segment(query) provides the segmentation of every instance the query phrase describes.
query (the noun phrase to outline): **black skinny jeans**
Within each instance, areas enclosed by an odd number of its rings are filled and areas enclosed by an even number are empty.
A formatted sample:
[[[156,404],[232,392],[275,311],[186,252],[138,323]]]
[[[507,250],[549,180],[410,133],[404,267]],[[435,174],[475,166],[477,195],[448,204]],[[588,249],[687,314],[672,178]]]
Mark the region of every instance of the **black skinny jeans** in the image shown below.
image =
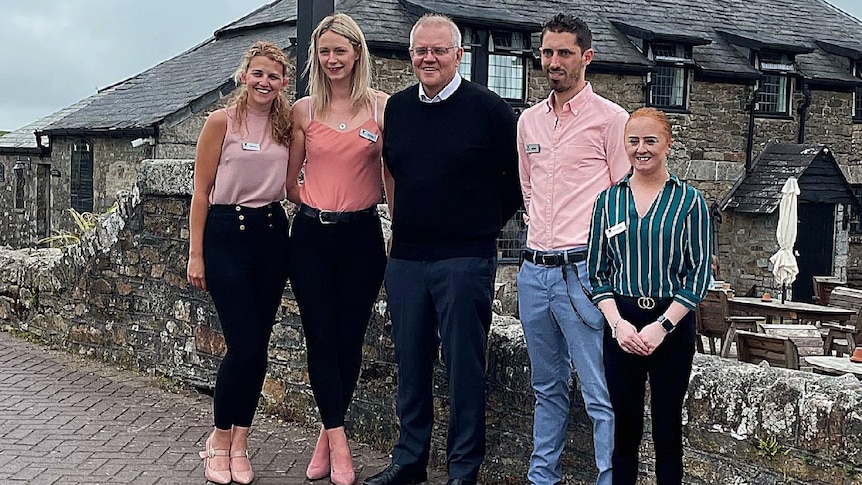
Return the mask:
[[[309,378],[325,429],[343,427],[345,416],[359,377],[362,358],[362,346],[374,303],[379,293],[386,264],[385,250],[379,218],[375,213],[362,215],[353,221],[322,225],[317,219],[301,214],[295,215],[291,236],[290,273],[292,289],[298,303],[305,335]]]
[[[637,482],[638,462],[638,451],[643,434],[644,414],[645,382],[649,379],[651,395],[652,434],[656,458],[656,476],[658,485],[677,485],[683,482],[682,413],[683,400],[688,387],[695,347],[695,335],[694,312],[689,312],[651,355],[645,357],[627,353],[621,349],[608,329],[605,334],[604,356],[606,377],[615,417],[615,442],[612,460],[614,485],[633,485]],[[668,307],[669,299],[650,311],[639,309],[634,299],[617,297],[616,301],[621,315],[639,329],[652,322]]]
[[[216,427],[223,430],[230,429],[232,425],[249,427],[252,422],[266,372],[269,340],[286,282],[288,246],[288,221],[282,208],[277,202],[261,208],[229,205],[212,205],[208,212],[204,236],[205,276],[208,288],[218,313],[227,349],[218,371],[214,397],[214,419]]]

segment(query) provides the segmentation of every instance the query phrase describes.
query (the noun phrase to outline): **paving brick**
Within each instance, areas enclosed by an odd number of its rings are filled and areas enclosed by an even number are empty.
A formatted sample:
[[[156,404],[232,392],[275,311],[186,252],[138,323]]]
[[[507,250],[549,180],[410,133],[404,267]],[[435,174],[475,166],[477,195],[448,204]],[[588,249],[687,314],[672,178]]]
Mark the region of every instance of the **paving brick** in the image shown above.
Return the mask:
[[[102,484],[169,485],[205,484],[202,460],[197,456],[212,426],[212,398],[200,394],[165,390],[156,380],[78,357],[45,349],[0,332],[0,430],[0,485]],[[250,436],[249,450],[256,473],[255,485],[308,485],[303,473],[317,436],[317,430],[260,415]],[[354,445],[354,459],[360,481],[383,467],[390,461],[386,455],[363,446]],[[432,470],[429,485],[445,483],[445,474]]]

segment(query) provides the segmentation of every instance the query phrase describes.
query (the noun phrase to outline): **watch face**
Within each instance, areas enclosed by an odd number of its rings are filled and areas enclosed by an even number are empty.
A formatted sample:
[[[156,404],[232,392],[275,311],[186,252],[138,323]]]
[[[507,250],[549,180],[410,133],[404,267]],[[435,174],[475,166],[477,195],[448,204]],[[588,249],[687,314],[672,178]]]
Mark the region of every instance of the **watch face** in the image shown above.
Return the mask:
[[[666,318],[662,317],[660,317],[660,322],[662,326],[668,333],[672,332],[675,328],[675,327],[671,321]]]

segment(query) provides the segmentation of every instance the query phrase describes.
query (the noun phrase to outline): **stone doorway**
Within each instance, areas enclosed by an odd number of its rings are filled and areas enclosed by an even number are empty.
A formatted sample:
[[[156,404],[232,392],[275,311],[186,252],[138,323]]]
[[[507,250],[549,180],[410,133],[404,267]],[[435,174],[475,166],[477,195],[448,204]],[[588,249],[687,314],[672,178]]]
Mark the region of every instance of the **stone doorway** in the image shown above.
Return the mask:
[[[800,272],[792,286],[793,301],[812,302],[813,290],[812,276],[832,275],[834,247],[834,224],[835,204],[819,203],[800,203],[798,207],[798,234],[795,249]]]

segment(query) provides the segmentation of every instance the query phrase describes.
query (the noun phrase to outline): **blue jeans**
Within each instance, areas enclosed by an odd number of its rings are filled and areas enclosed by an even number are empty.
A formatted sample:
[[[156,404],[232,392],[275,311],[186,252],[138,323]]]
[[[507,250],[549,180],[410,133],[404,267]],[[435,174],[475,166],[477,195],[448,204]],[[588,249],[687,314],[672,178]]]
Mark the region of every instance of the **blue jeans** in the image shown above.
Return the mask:
[[[605,322],[602,314],[590,301],[583,288],[590,289],[584,261],[565,267],[567,282],[563,279],[563,268],[539,266],[525,260],[518,275],[519,310],[531,364],[531,382],[536,398],[533,435],[534,449],[531,456],[528,477],[531,484],[540,485],[560,483],[562,476],[561,457],[566,438],[570,408],[569,385],[573,363],[576,370],[587,412],[592,422],[596,464],[598,468],[597,485],[611,485],[611,462],[614,440],[614,417],[604,372],[603,355],[603,334]]]

